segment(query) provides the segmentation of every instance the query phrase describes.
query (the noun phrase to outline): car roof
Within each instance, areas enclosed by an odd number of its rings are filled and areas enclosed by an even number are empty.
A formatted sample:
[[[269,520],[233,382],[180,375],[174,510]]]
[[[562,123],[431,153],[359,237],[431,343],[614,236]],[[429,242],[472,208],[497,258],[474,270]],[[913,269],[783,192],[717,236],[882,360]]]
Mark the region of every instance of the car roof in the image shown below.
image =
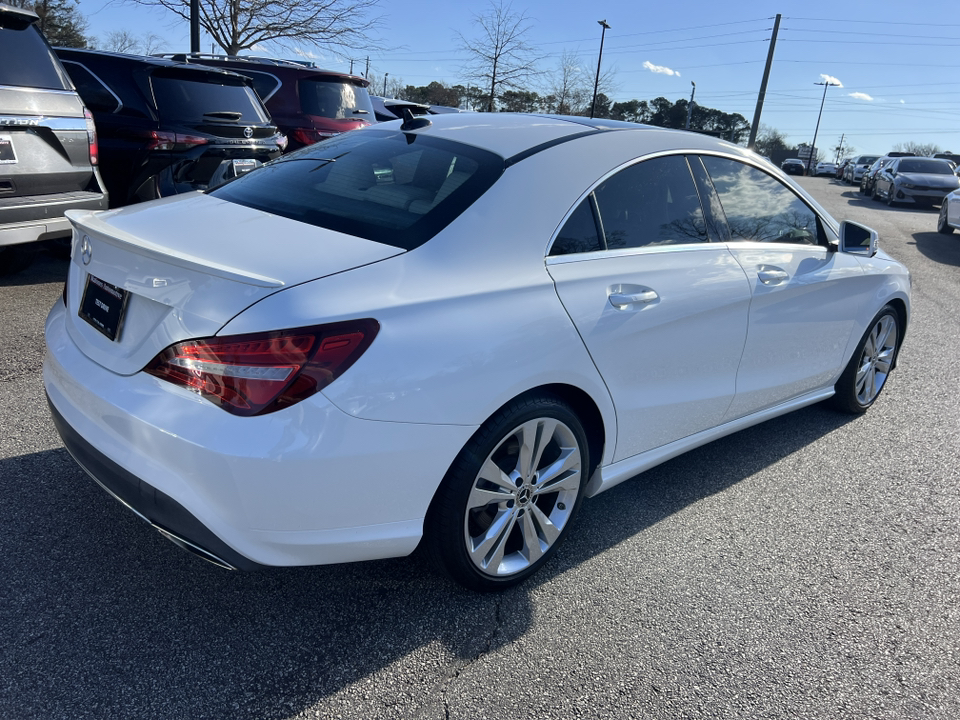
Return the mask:
[[[219,63],[239,69],[256,70],[268,72],[272,69],[284,69],[297,72],[301,77],[325,76],[333,78],[342,78],[368,87],[369,82],[366,78],[339,71],[320,68],[310,61],[302,61],[258,56],[236,55],[225,55],[205,53],[159,53],[152,56],[184,63],[203,65],[209,67],[218,67],[214,65],[206,65],[206,63]]]
[[[485,113],[455,113],[424,116],[417,119],[429,119],[429,125],[406,132],[433,136],[463,143],[493,152],[505,158],[520,158],[577,137],[603,132],[624,132],[651,142],[636,142],[637,156],[668,146],[679,149],[714,150],[747,153],[746,149],[704,134],[611,120],[580,117],[536,114]],[[383,129],[402,129],[402,120],[397,120],[378,124]]]
[[[132,64],[139,64],[148,66],[186,69],[190,71],[221,74],[232,76],[238,76],[238,74],[223,68],[179,62],[164,58],[106,51],[63,47],[54,47],[55,52],[62,58],[72,55],[76,56],[73,60],[82,57],[90,57],[111,58],[117,61],[125,61]],[[238,77],[244,77],[245,81],[250,82],[243,76]]]
[[[28,23],[29,24],[37,22],[40,18],[37,14],[31,10],[2,3],[0,3],[0,19],[5,18],[11,18],[16,21]]]

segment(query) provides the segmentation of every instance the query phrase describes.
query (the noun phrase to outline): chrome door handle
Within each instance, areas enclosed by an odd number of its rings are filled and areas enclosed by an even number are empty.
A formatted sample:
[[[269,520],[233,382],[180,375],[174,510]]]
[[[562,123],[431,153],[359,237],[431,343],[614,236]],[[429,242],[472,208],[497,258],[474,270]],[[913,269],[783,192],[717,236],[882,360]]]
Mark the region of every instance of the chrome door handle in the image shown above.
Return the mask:
[[[642,292],[632,293],[614,293],[608,296],[611,304],[619,309],[623,309],[631,305],[644,304],[649,304],[660,298],[654,290],[647,290]]]
[[[763,269],[758,271],[758,279],[764,284],[768,285],[779,284],[788,279],[789,277],[788,273],[780,269]]]

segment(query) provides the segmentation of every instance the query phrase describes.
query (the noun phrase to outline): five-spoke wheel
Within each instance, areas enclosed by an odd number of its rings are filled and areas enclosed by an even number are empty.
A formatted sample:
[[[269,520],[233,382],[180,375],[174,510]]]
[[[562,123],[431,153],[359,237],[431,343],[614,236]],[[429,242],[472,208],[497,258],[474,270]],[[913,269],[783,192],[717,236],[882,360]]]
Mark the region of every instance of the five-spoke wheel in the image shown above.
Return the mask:
[[[585,433],[577,416],[563,403],[550,395],[513,401],[487,422],[458,456],[432,504],[425,529],[431,551],[456,581],[477,590],[500,589],[518,583],[537,570],[560,544],[580,504],[589,465],[589,456]]]
[[[899,345],[901,320],[895,309],[888,305],[876,316],[862,339],[849,363],[835,386],[834,405],[845,411],[859,414],[864,412],[874,403],[884,386],[890,373],[894,366]]]

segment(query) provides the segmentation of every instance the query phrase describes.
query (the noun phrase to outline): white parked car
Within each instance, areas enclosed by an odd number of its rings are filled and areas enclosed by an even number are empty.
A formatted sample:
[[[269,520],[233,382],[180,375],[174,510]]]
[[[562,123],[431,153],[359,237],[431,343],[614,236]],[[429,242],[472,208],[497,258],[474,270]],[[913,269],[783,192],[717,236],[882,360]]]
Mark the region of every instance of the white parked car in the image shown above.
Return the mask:
[[[540,568],[567,535],[583,497],[595,495],[681,453],[775,416],[830,398],[842,410],[860,414],[875,402],[894,366],[911,311],[908,270],[878,249],[876,233],[854,223],[836,223],[808,194],[750,151],[702,135],[599,120],[501,114],[463,114],[413,118],[345,134],[293,153],[211,191],[100,213],[73,214],[74,244],[66,288],[47,318],[44,381],[55,423],[70,453],[101,485],[175,543],[227,568],[321,564],[409,555],[420,543],[462,584],[482,591],[511,586]]]
[[[960,190],[956,190],[945,197],[942,202],[938,218],[937,227],[938,232],[945,234],[950,234],[956,229],[960,229]]]
[[[830,162],[820,162],[816,164],[815,172],[815,176],[828,175],[835,176],[837,169],[837,164]]]

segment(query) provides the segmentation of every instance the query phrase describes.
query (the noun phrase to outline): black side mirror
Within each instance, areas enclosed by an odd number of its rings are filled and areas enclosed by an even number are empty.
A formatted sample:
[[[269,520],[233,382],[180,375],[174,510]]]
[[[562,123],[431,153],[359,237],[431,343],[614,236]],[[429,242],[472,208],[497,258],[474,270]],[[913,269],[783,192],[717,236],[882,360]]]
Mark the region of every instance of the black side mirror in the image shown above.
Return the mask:
[[[861,224],[849,221],[841,221],[840,226],[840,241],[839,248],[840,252],[861,255],[868,257],[872,257],[876,254],[878,246],[878,233],[870,228]]]

